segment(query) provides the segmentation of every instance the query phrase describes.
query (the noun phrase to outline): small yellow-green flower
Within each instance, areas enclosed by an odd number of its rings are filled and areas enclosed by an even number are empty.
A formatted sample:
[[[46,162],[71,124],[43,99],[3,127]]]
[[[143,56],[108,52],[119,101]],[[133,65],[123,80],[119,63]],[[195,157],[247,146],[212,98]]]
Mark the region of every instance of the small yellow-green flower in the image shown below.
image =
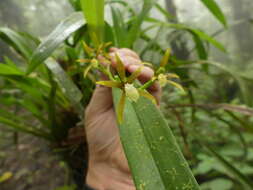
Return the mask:
[[[167,76],[164,74],[159,74],[158,77],[158,81],[161,87],[164,87],[167,83],[168,79],[167,81]]]
[[[123,122],[123,118],[124,108],[126,99],[127,97],[130,101],[137,102],[140,96],[143,96],[149,99],[154,103],[156,103],[156,101],[154,97],[148,92],[143,88],[139,87],[135,87],[134,81],[135,81],[142,71],[143,65],[139,65],[141,66],[127,78],[126,73],[125,67],[122,61],[118,55],[116,53],[116,58],[117,62],[116,63],[116,67],[117,73],[112,80],[104,81],[98,81],[97,84],[109,87],[115,88],[119,88],[122,90],[122,94],[118,105],[116,110],[119,123]]]
[[[139,100],[140,95],[138,91],[134,86],[133,84],[130,84],[126,83],[124,89],[125,87],[126,96],[132,101],[137,102],[138,98]]]

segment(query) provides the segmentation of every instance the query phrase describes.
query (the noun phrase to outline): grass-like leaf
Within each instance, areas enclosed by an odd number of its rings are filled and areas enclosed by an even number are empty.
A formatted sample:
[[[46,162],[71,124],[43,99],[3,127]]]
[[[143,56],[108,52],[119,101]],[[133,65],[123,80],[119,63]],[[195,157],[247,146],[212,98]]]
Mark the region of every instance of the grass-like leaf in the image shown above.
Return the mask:
[[[222,11],[215,1],[216,0],[201,0],[201,1],[210,11],[225,27],[227,27],[227,23],[226,18]]]
[[[132,25],[128,33],[127,38],[126,47],[131,47],[136,40],[137,40],[141,33],[141,26],[144,20],[145,20],[154,4],[155,1],[153,0],[144,0],[141,13],[138,15],[136,17],[133,21]]]
[[[67,75],[63,69],[61,67],[56,61],[52,59],[48,59],[46,62],[46,64],[49,69],[54,75],[58,84],[63,92],[74,107],[82,116],[83,108],[80,102],[82,98],[83,95],[82,94],[78,88],[73,82]]]
[[[244,185],[244,188],[249,190],[253,189],[253,184],[251,180],[246,176],[238,169],[234,167],[231,163],[221,156],[221,155],[208,145],[204,143],[200,143],[207,149],[229,172],[232,176],[233,176]]]
[[[6,65],[8,64],[1,64],[0,62],[0,76],[3,75],[3,76],[8,75],[12,75],[21,76],[25,74],[18,69],[17,68],[17,67],[9,65],[10,64]]]
[[[124,18],[122,16],[121,12],[118,10],[112,7],[111,8],[113,23],[113,25],[114,35],[116,39],[116,43],[117,47],[125,47],[126,45],[126,38],[127,32],[126,27],[124,22]]]
[[[32,56],[27,70],[27,74],[31,73],[35,69],[53,53],[55,49],[67,39],[72,33],[76,31],[84,25],[85,23],[82,13],[78,12],[76,12],[61,22],[56,28],[39,46],[35,51]]]
[[[28,41],[24,36],[17,32],[12,30],[9,28],[5,27],[1,27],[0,30],[0,38],[11,46],[18,52],[27,60],[30,58],[33,52],[33,48],[35,47],[30,47]]]
[[[94,45],[98,47],[104,40],[104,24],[105,26],[104,17],[104,0],[81,0],[81,4],[84,15],[87,21],[89,31],[91,39],[93,40]]]
[[[5,117],[1,117],[0,115],[0,123],[4,124],[7,127],[15,131],[27,133],[32,135],[38,137],[48,140],[53,140],[50,137],[50,135],[46,133],[42,132],[41,132],[38,130],[33,129],[32,127],[28,127],[26,126],[11,120],[11,119]]]

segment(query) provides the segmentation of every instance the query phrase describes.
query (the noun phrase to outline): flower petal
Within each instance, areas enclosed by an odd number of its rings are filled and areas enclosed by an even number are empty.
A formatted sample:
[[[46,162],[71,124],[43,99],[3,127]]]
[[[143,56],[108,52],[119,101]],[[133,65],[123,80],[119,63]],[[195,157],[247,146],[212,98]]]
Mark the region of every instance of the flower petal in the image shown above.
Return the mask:
[[[90,56],[92,56],[94,52],[94,49],[90,48],[86,43],[86,42],[83,41],[83,47],[86,53]]]
[[[116,54],[116,69],[122,82],[125,82],[126,81],[125,68],[125,67],[121,59],[117,53]]]
[[[87,66],[84,71],[84,75],[83,75],[84,77],[85,79],[88,73],[91,69],[93,66],[92,64],[91,64]]]
[[[141,66],[136,70],[128,77],[127,82],[127,83],[131,83],[129,84],[133,83],[136,78],[140,75],[142,70],[144,67],[145,66]]]
[[[153,102],[155,104],[157,104],[157,102],[154,96],[152,95],[148,92],[144,90],[140,90],[140,88],[138,91],[140,95],[147,98]]]
[[[170,55],[171,51],[170,49],[167,49],[161,61],[160,66],[161,67],[165,67],[169,60]]]
[[[117,88],[121,88],[122,87],[122,83],[114,81],[99,81],[95,83],[101,85],[108,87]]]
[[[181,85],[173,81],[169,80],[166,82],[181,90],[184,92],[185,92],[185,91]]]
[[[90,63],[92,61],[89,59],[79,59],[75,61],[78,61],[76,62],[83,63]]]

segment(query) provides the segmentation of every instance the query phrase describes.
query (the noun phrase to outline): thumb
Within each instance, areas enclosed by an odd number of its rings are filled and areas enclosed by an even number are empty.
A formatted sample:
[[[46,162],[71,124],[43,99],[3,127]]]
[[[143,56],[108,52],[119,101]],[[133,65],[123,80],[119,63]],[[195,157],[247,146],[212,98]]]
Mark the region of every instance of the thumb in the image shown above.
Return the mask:
[[[94,115],[95,116],[97,115],[105,112],[111,108],[112,108],[113,104],[112,96],[112,92],[111,88],[99,85],[97,85],[91,99],[89,104],[87,108],[86,109],[86,117]],[[101,77],[101,80],[105,80],[107,79],[103,74]]]

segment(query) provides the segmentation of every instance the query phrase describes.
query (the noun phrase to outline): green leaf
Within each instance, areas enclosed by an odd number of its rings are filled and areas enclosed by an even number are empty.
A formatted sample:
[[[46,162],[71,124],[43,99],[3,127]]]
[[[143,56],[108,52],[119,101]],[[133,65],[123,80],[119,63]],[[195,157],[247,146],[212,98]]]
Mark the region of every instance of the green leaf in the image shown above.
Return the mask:
[[[18,52],[27,60],[31,57],[33,50],[34,47],[31,47],[28,40],[24,36],[19,33],[14,31],[9,28],[5,27],[1,27],[0,30],[0,38],[11,46]]]
[[[67,75],[65,72],[57,62],[53,59],[48,59],[45,64],[54,75],[56,79],[56,80],[60,87],[62,91],[66,96],[71,103],[79,114],[80,113],[82,116],[83,108],[80,102],[83,96],[79,89]]]
[[[253,104],[251,96],[252,96],[251,90],[247,88],[247,87],[244,80],[243,81],[243,77],[238,73],[236,69],[230,66],[231,67],[229,67],[224,64],[218,63],[219,62],[209,61],[200,61],[202,62],[197,62],[197,64],[206,64],[214,66],[230,74],[237,82],[239,86],[244,100],[246,104],[251,106]]]
[[[251,180],[246,176],[242,173],[241,173],[239,169],[236,168],[230,163],[226,160],[218,153],[212,148],[208,145],[204,143],[202,143],[215,158],[228,170],[229,170],[229,174],[233,175],[235,178],[236,179],[237,179],[244,185],[246,189],[253,189],[253,184]]]
[[[97,48],[104,40],[104,24],[105,26],[104,17],[104,0],[81,0],[81,4],[83,12],[84,15],[87,21],[89,32],[90,36],[93,41],[94,44]]]
[[[116,46],[120,48],[125,47],[126,45],[126,38],[125,38],[127,34],[126,27],[124,21],[124,20],[120,11],[111,7],[112,16],[113,22],[113,27],[114,35],[116,39]]]
[[[5,126],[10,128],[11,129],[15,131],[21,132],[33,135],[37,137],[39,137],[47,140],[51,140],[50,136],[49,135],[49,134],[42,132],[40,130],[32,128],[33,127],[23,125],[14,121],[11,120],[11,119],[0,116],[0,123],[5,124]]]
[[[208,57],[208,52],[207,54],[205,46],[203,42],[199,37],[199,36],[194,33],[192,33],[193,39],[195,43],[196,46],[195,47],[197,51],[199,59],[206,60]]]
[[[1,64],[0,62],[0,76],[3,75],[3,76],[10,75],[14,75],[21,76],[25,74],[23,73],[18,69],[14,66],[12,66],[5,64]]]
[[[200,30],[192,28],[186,25],[182,24],[177,24],[165,22],[158,20],[154,18],[149,18],[145,20],[152,23],[155,23],[160,26],[164,26],[169,28],[173,28],[178,30],[182,30],[188,32],[192,35],[193,35],[193,38],[197,36],[198,38],[203,40],[206,41],[211,44],[218,49],[224,52],[226,52],[226,50],[224,46],[213,38],[204,32]]]
[[[127,1],[121,0],[109,0],[111,1],[106,1],[106,4],[111,4],[109,5],[115,4],[119,4],[123,6],[127,9],[127,12],[128,10],[130,14],[131,12],[131,16],[135,16],[135,12],[133,8],[131,7]]]
[[[158,3],[156,3],[155,6],[158,11],[165,16],[166,19],[171,20],[176,18],[171,14],[168,12],[169,11],[164,8]]]
[[[227,22],[225,16],[218,5],[217,4],[214,0],[201,0],[201,1],[210,11],[226,28],[227,26]]]
[[[125,68],[124,64],[121,59],[119,55],[116,53],[116,69],[120,78],[122,82],[125,82],[126,78]]]
[[[71,15],[60,23],[56,28],[39,46],[35,51],[32,56],[30,60],[29,65],[27,70],[27,74],[31,73],[32,72],[52,54],[57,47],[62,43],[74,32],[81,28],[85,23],[82,13],[78,12],[76,12]]]
[[[132,47],[135,41],[137,40],[141,33],[141,26],[148,15],[150,11],[153,6],[155,1],[153,0],[144,0],[141,13],[138,15],[136,17],[132,22],[132,24],[129,30],[127,37],[126,47],[128,48]]]
[[[199,189],[198,185],[191,172],[187,163],[182,154],[172,133],[160,111],[158,109],[150,100],[143,97],[140,97],[137,103],[131,102],[127,98],[124,111],[124,118],[128,118],[123,120],[122,124],[119,124],[119,129],[122,143],[133,177],[134,182],[137,190],[152,190],[156,189],[163,190],[186,189],[197,190]],[[121,95],[120,90],[113,88],[114,105],[117,106]]]

